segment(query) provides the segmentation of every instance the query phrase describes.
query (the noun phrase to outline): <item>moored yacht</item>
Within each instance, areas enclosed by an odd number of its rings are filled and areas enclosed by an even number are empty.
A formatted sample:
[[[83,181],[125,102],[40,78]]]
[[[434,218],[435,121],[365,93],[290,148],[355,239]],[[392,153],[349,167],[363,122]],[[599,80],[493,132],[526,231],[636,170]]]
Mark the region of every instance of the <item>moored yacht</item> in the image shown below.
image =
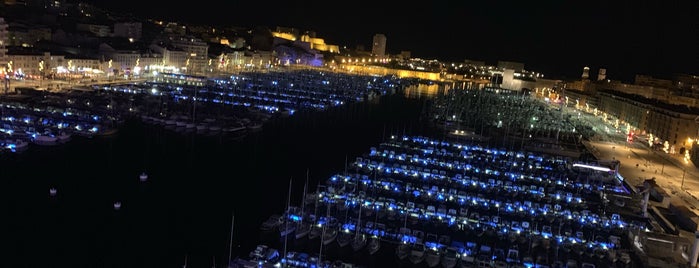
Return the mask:
[[[311,240],[318,238],[321,236],[322,236],[323,230],[324,227],[322,225],[318,224],[319,225],[312,225],[308,234],[307,235],[308,239]]]
[[[287,236],[294,232],[295,232],[297,224],[295,222],[288,219],[287,219],[281,223],[278,228],[279,232],[279,233],[282,238]]]
[[[262,223],[260,227],[260,231],[264,233],[271,232],[275,231],[281,225],[282,221],[282,216],[278,214],[273,214],[266,220]]]
[[[400,242],[396,247],[396,256],[399,260],[403,260],[408,257],[411,253],[411,245],[406,242]]]
[[[440,248],[439,248],[435,246],[427,249],[425,259],[425,261],[428,267],[435,267],[440,264],[441,259],[441,255]]]
[[[417,243],[412,244],[410,250],[410,254],[408,257],[411,263],[413,264],[417,264],[423,262],[425,258],[426,252],[426,248],[424,244],[420,242],[415,242]]]
[[[139,176],[139,180],[142,182],[144,182],[148,180],[148,175],[144,172],[142,172]]]
[[[458,256],[458,251],[459,251],[456,247],[450,246],[445,249],[443,254],[442,255],[441,266],[445,268],[451,268],[455,267],[459,259]]]
[[[12,152],[20,152],[24,151],[29,148],[29,144],[27,141],[19,139],[15,139],[17,140],[12,140],[0,141],[0,145],[2,145],[2,148],[6,149]]]
[[[57,136],[57,141],[61,143],[63,143],[67,142],[71,140],[72,134],[68,132],[64,131],[61,131]]]
[[[295,237],[296,239],[300,239],[307,236],[312,228],[312,223],[301,221],[297,223],[297,225],[295,233]]]
[[[369,253],[371,255],[375,254],[380,248],[381,246],[381,242],[380,238],[376,236],[371,236],[373,237],[370,237],[368,243],[367,241],[367,246],[366,246]]]
[[[57,145],[58,143],[58,138],[54,136],[48,135],[36,135],[34,136],[33,137],[33,142],[38,145]]]
[[[336,238],[338,233],[338,229],[336,225],[329,225],[326,229],[323,235],[322,241],[323,245],[327,246],[328,245],[334,241],[335,241]]]
[[[348,230],[343,230],[339,231],[337,238],[336,237],[337,242],[340,247],[344,247],[350,243],[353,239],[353,237],[352,233]]]
[[[361,233],[357,233],[354,237],[351,243],[352,243],[352,248],[354,251],[358,251],[362,249],[367,243],[367,239],[365,234]]]

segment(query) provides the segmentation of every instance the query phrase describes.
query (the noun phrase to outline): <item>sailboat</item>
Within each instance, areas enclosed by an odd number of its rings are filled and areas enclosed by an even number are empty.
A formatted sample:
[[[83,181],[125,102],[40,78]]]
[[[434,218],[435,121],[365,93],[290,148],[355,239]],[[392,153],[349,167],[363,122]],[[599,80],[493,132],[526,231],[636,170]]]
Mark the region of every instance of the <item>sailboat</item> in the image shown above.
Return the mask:
[[[304,237],[310,232],[313,222],[307,216],[307,214],[305,210],[305,203],[307,190],[308,180],[308,169],[307,171],[306,182],[304,186],[304,189],[302,202],[301,207],[301,220],[296,224],[298,225],[296,229],[295,237],[296,239],[300,239]]]
[[[372,208],[374,209],[375,219],[373,223],[373,230],[369,230],[367,231],[371,232],[371,237],[370,237],[368,242],[367,243],[367,248],[369,252],[370,256],[377,252],[380,248],[381,244],[380,238],[385,227],[383,224],[379,224],[378,221],[378,217],[380,208],[376,207],[377,208]]]
[[[330,213],[330,205],[329,203],[327,207],[326,205],[327,211],[327,222],[323,229],[322,240],[322,244],[325,246],[329,245],[332,242],[336,239],[339,227],[338,226],[338,222],[337,218],[331,216]]]
[[[355,228],[356,232],[353,240],[352,241],[352,247],[354,251],[358,251],[360,250],[366,245],[367,241],[365,234],[363,234],[360,230],[362,229],[361,225],[362,205],[361,203],[359,206],[359,210],[357,224]]]
[[[375,221],[375,230],[372,230],[372,235],[367,243],[367,248],[369,252],[370,256],[374,254],[380,249],[381,245],[381,237],[382,228],[378,226],[383,226]]]
[[[284,252],[286,255],[286,249],[288,240],[288,236],[295,231],[295,222],[291,221],[290,217],[294,214],[292,213],[290,204],[290,200],[292,183],[292,179],[290,179],[287,200],[287,209],[284,215],[283,222],[279,229],[280,234],[284,239]]]
[[[319,222],[316,226],[315,222],[311,227],[311,229],[307,235],[308,239],[311,240],[315,239],[321,236],[323,231],[323,227]],[[315,198],[314,203],[315,201],[313,216],[317,215],[318,203],[318,198]],[[316,193],[320,192],[320,185],[318,185],[317,188]],[[322,216],[320,219],[322,220]]]
[[[348,222],[348,214],[349,208],[345,209],[345,214],[344,223],[336,238],[337,242],[340,247],[344,247],[350,243],[353,239],[353,235],[350,231],[349,227],[352,223]],[[355,224],[355,228],[357,228],[356,226]]]
[[[409,244],[412,236],[411,230],[407,228],[407,218],[409,213],[408,210],[404,210],[404,225],[399,230],[400,240],[400,244],[396,248],[396,255],[399,260],[403,260],[409,256],[411,252],[411,244]]]
[[[290,180],[289,188],[288,193],[287,208],[284,214],[283,219],[283,223],[279,227],[280,236],[286,240],[289,235],[295,231],[296,227],[296,222],[291,219],[296,217],[295,213],[297,212],[298,208],[291,206],[290,201],[292,181]]]

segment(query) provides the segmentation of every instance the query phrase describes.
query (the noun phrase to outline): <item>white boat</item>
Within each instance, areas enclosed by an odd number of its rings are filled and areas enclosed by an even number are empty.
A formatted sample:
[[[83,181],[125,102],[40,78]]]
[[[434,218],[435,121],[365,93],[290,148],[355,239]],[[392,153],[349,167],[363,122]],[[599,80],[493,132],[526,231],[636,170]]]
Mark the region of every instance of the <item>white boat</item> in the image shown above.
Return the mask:
[[[357,233],[354,237],[351,243],[352,243],[352,248],[354,251],[358,251],[362,249],[367,243],[367,239],[365,234]]]
[[[221,126],[220,126],[216,124],[213,124],[209,126],[209,132],[213,133],[217,133],[221,131],[222,130]]]
[[[38,145],[54,145],[58,144],[58,138],[54,136],[44,135],[36,135],[33,140],[34,143]]]
[[[259,122],[254,122],[248,125],[247,124],[247,129],[251,130],[252,131],[259,131],[263,127],[263,123]]]
[[[340,247],[344,247],[348,245],[353,239],[353,237],[352,233],[347,230],[343,230],[339,232],[337,237],[336,240],[338,244]]]
[[[510,249],[509,249],[506,257],[506,261],[509,263],[516,263],[520,262],[518,249],[512,248]]]
[[[366,246],[369,253],[371,255],[375,254],[380,249],[381,245],[381,241],[379,237],[373,236],[372,236],[367,243],[367,246]]]
[[[420,242],[415,242],[417,243],[412,244],[410,250],[410,255],[408,256],[409,260],[412,264],[417,264],[423,262],[425,258],[426,252],[426,248],[424,244]]]
[[[227,134],[229,134],[243,132],[247,129],[245,126],[227,126],[223,128],[222,127],[222,131]]]
[[[176,125],[178,121],[177,122],[176,118],[172,117],[164,120],[164,124],[167,126],[174,126]]]
[[[462,268],[471,267],[475,267],[476,265],[476,260],[475,256],[476,252],[476,247],[475,243],[471,242],[467,242],[465,247],[461,248],[459,254],[460,254],[459,267]]]
[[[269,248],[267,245],[261,244],[259,246],[258,244],[254,250],[250,252],[249,256],[250,260],[259,261],[266,259],[265,258],[266,252],[267,252]]]
[[[12,152],[21,152],[29,148],[29,144],[27,141],[19,139],[15,139],[17,140],[7,140],[3,143],[4,142],[0,141],[0,144],[2,144],[3,148],[10,150]]]
[[[434,247],[427,249],[425,260],[426,263],[428,267],[436,267],[441,261],[441,255],[440,248]]]
[[[328,245],[334,241],[336,239],[338,232],[337,226],[329,225],[326,229],[324,234],[323,235],[322,241],[323,245]]]
[[[401,242],[403,243],[399,243],[396,248],[396,255],[399,260],[403,260],[409,256],[411,252],[411,245],[406,242]]]
[[[311,225],[311,229],[307,235],[308,239],[311,240],[321,237],[323,232],[323,228],[322,226],[314,225],[312,227]]]
[[[139,179],[142,183],[143,182],[147,181],[148,177],[148,175],[144,172],[143,172],[139,175]]]
[[[278,214],[273,214],[266,220],[262,223],[260,227],[260,231],[265,232],[271,232],[278,229],[279,225],[281,225],[282,221],[282,216]]]
[[[311,223],[300,221],[302,222],[298,222],[297,225],[296,229],[295,236],[296,239],[300,239],[308,235],[310,232],[312,224]]]
[[[58,141],[58,142],[63,143],[67,142],[71,140],[72,134],[68,133],[69,132],[62,131],[57,135]]]
[[[196,131],[202,133],[207,131],[208,129],[208,124],[204,123],[198,123],[196,127]]]
[[[451,268],[455,267],[459,259],[458,254],[458,250],[459,251],[456,247],[450,246],[445,249],[443,254],[442,255],[441,266],[444,268]]]
[[[596,268],[596,265],[592,263],[584,262],[583,262],[581,266],[581,268]]]
[[[279,225],[279,235],[282,237],[284,237],[296,231],[296,222],[286,219],[286,221]]]
[[[498,260],[494,261],[494,267],[497,268],[508,268],[509,266],[507,262],[502,260]]]

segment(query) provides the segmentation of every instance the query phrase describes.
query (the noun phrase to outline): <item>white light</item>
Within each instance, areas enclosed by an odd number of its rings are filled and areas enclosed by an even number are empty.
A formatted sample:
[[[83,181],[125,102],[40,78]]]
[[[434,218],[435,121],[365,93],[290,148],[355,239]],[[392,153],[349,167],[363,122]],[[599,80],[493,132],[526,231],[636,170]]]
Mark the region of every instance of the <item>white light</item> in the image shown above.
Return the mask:
[[[605,167],[593,166],[583,164],[579,164],[577,163],[572,166],[576,167],[587,168],[599,171],[607,172],[611,170],[611,169]]]

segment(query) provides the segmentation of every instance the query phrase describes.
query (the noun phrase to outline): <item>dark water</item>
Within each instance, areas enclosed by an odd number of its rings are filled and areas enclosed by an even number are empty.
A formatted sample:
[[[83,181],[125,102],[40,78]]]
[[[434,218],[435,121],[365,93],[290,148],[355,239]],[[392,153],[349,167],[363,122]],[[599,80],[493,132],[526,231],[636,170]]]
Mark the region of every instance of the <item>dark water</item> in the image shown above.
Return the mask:
[[[406,98],[402,95],[392,95],[373,102],[353,104],[322,112],[300,112],[290,117],[274,119],[266,124],[262,131],[252,134],[241,141],[234,141],[215,136],[209,137],[178,133],[138,122],[129,122],[114,136],[89,139],[75,137],[67,144],[48,147],[34,146],[19,155],[2,155],[0,161],[1,238],[0,267],[181,267],[187,258],[188,267],[224,267],[228,258],[231,217],[235,216],[233,239],[233,255],[247,255],[259,241],[258,225],[273,213],[278,213],[285,209],[289,180],[293,179],[291,203],[300,204],[307,170],[311,186],[328,179],[332,173],[344,171],[345,159],[353,160],[392,134],[425,135],[432,131],[418,120],[426,100],[419,98]],[[358,258],[355,260],[374,266],[381,261]],[[149,174],[148,182],[140,182],[138,176],[143,170]],[[387,247],[378,253],[392,257],[393,251]],[[50,187],[58,189],[57,197],[49,197]],[[118,200],[123,204],[120,210],[114,210],[112,204]]]

